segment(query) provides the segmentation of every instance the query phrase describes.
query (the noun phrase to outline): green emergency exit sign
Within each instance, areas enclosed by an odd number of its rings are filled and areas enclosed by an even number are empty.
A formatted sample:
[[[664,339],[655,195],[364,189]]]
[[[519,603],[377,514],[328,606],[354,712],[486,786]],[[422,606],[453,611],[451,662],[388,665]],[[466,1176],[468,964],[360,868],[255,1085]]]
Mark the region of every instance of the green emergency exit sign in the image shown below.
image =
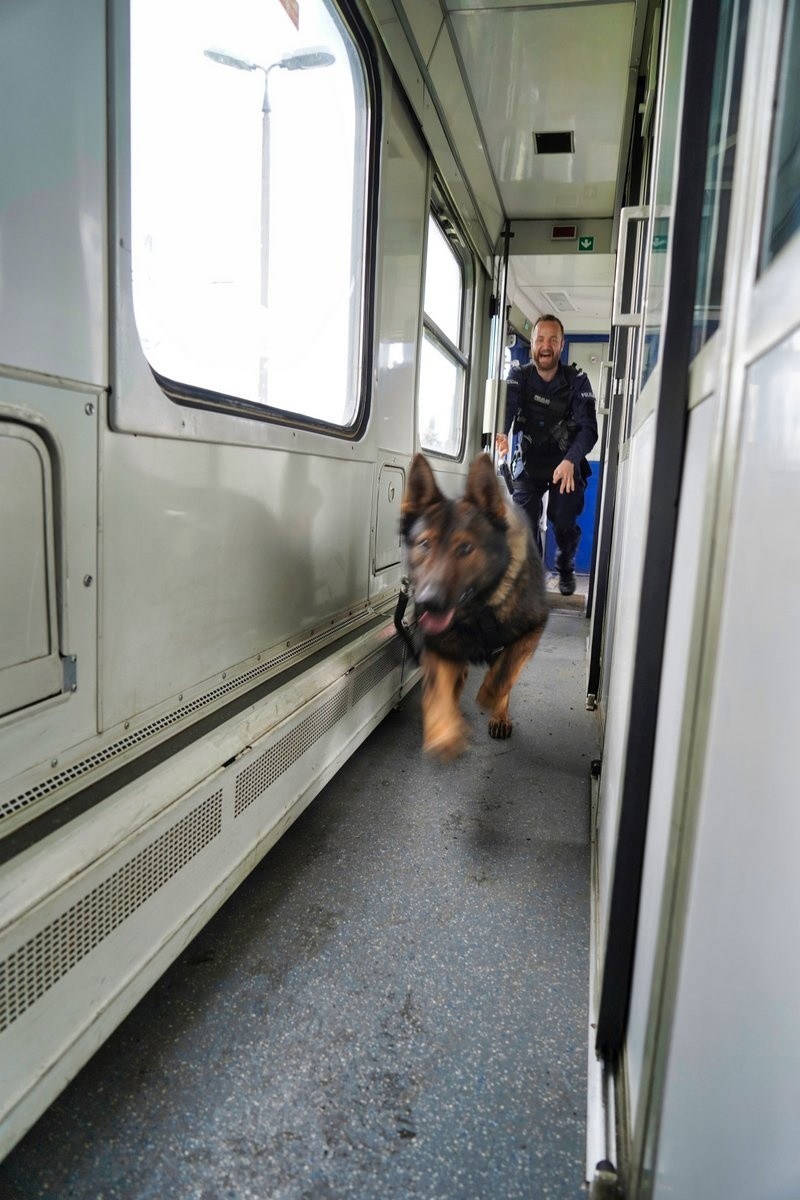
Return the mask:
[[[578,240],[578,252],[593,252],[594,248],[594,236],[581,236]]]

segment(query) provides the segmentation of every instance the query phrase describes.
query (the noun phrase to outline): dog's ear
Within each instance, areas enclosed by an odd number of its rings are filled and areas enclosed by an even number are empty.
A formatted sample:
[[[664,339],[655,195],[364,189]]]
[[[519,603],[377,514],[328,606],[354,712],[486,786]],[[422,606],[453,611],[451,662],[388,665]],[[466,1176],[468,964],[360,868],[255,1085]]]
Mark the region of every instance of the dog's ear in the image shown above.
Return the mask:
[[[406,526],[428,507],[445,499],[438,487],[432,470],[427,460],[421,453],[417,453],[412,460],[404,495],[401,505],[401,515]]]
[[[470,467],[464,499],[474,504],[485,512],[492,520],[505,525],[507,514],[506,503],[495,472],[492,460],[487,453],[480,453],[474,460]]]

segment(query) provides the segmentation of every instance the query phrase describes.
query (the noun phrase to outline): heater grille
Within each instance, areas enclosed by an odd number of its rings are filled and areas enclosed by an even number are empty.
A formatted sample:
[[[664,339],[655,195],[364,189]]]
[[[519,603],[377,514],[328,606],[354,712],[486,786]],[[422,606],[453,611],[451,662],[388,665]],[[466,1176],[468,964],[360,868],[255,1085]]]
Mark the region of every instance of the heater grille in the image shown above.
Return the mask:
[[[387,676],[393,670],[402,664],[402,650],[398,640],[394,640],[388,645],[387,649],[378,656],[358,673],[353,684],[353,705],[357,704],[367,693]]]
[[[0,1033],[4,1030],[108,936],[218,835],[222,825],[222,793],[220,789],[100,883],[0,964]]]
[[[0,963],[0,1033],[4,1031],[206,847],[223,832],[223,788],[219,789],[75,902]],[[234,783],[234,817],[238,817],[379,682],[402,664],[403,654],[398,641],[393,639],[362,667],[353,671],[333,694],[240,772]]]
[[[252,763],[241,771],[236,780],[234,815],[238,816],[258,798],[315,742],[336,724],[347,709],[347,685],[282,737]]]

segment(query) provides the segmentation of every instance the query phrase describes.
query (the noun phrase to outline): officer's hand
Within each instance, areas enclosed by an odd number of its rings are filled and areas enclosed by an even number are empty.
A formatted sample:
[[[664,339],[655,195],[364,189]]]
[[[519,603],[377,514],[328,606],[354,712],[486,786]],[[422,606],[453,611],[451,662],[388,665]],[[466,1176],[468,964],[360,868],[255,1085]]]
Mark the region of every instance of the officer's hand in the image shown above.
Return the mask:
[[[507,456],[509,447],[508,438],[506,434],[496,434],[496,447],[501,457]]]
[[[559,491],[561,493],[575,491],[574,469],[574,465],[571,461],[564,459],[556,468],[553,474],[553,483],[560,484]]]

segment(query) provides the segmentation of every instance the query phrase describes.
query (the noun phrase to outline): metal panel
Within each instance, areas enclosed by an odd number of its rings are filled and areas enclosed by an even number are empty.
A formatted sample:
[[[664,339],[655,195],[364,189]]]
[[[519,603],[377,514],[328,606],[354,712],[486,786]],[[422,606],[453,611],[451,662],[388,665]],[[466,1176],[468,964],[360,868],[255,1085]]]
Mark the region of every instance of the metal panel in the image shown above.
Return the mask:
[[[698,832],[705,826],[704,789],[717,764],[706,754],[719,674],[727,670],[726,654],[746,657],[764,622],[770,620],[774,594],[797,591],[797,573],[782,547],[772,588],[750,604],[751,628],[741,627],[742,642],[726,647],[721,640],[725,609],[741,597],[731,590],[731,532],[750,500],[742,488],[742,450],[751,435],[743,421],[746,365],[798,325],[797,261],[785,255],[786,277],[769,270],[756,284],[763,184],[774,108],[762,100],[770,92],[781,31],[781,1],[751,9],[740,111],[748,114],[739,131],[720,326],[689,371],[691,423],[698,404],[712,391],[714,430],[709,444],[708,483],[695,515],[700,543],[692,629],[675,774],[664,889],[651,984],[652,993],[628,1176],[631,1188],[652,1195],[653,1179],[670,1180],[669,1195],[684,1191],[673,1175],[692,1177],[691,1193],[698,1196],[747,1194],[757,1177],[759,1195],[789,1195],[792,1187],[771,1189],[762,1153],[767,1146],[756,1123],[729,1121],[724,1174],[718,1175],[721,1143],[717,1135],[742,1098],[761,1091],[771,1069],[770,1054],[742,1055],[757,1033],[758,1014],[740,1010],[744,1020],[737,1029],[726,1022],[754,968],[761,976],[761,990],[781,990],[781,983],[753,957],[737,923],[736,906],[728,903],[728,890],[753,896],[759,892],[757,847],[741,844],[739,861],[729,855],[724,837],[705,851],[703,887],[715,911],[710,920],[729,925],[724,936],[737,969],[723,983],[714,958],[688,961],[685,951],[687,932],[694,934]],[[686,988],[711,999],[713,1031],[694,1029],[692,1051],[683,1061],[693,1078],[692,1101],[710,1095],[724,1058],[730,1081],[711,1102],[694,1108],[693,1146],[660,1140],[667,1093],[675,1079],[668,1076],[678,990]],[[762,805],[762,793],[769,795],[773,748],[754,721],[735,748],[730,791],[714,795],[712,802],[734,815],[742,803]],[[717,700],[726,723],[759,684],[756,674]],[[749,570],[759,571],[762,550],[769,556],[775,525],[749,531]],[[779,677],[798,666],[787,662],[794,642],[788,642],[769,657]],[[747,1136],[747,1171],[729,1152]],[[789,355],[783,395],[794,394],[797,353],[793,372]],[[687,137],[693,143],[699,115],[693,106]],[[775,926],[767,919],[760,930],[766,943],[774,936]],[[668,737],[671,721],[679,716],[660,711]],[[778,490],[770,487],[777,511],[783,511]],[[717,1040],[718,1026],[728,1032],[724,1043]],[[789,1097],[782,1112],[791,1111],[796,1097]],[[770,294],[779,301],[778,310],[766,302]],[[685,1098],[689,1080],[678,1081]],[[685,223],[688,209],[677,205]],[[707,1137],[709,1125],[715,1126],[710,1144]],[[751,782],[758,776],[758,796]],[[738,796],[737,785],[750,795]]]
[[[379,572],[401,561],[400,518],[400,506],[404,488],[405,472],[400,469],[384,465],[381,469],[379,477],[375,543],[375,554],[374,571]]]
[[[650,390],[656,404],[655,419],[642,416],[643,392],[639,402],[638,440],[644,427],[653,425],[653,464],[647,497],[642,499],[646,510],[646,527],[629,708],[629,721],[625,737],[624,766],[620,777],[619,814],[612,892],[608,904],[609,914],[600,1008],[597,1021],[597,1046],[606,1055],[616,1055],[623,1046],[635,946],[636,921],[643,859],[667,612],[668,584],[672,569],[677,509],[685,445],[687,407],[683,395],[691,354],[692,310],[686,305],[684,290],[694,288],[700,239],[705,147],[693,136],[698,125],[705,127],[709,116],[711,84],[706,62],[713,53],[717,28],[717,5],[692,8],[686,41],[688,48],[681,82],[680,135],[682,162],[672,203],[682,217],[671,233],[670,265],[683,287],[668,292],[658,370],[651,376]],[[684,32],[678,24],[677,44],[683,45]]]
[[[800,1171],[800,1149],[793,1117],[800,1108],[800,1053],[796,999],[800,991],[800,959],[795,951],[800,894],[796,852],[800,839],[796,751],[797,737],[796,694],[800,663],[797,632],[797,596],[800,585],[800,542],[775,515],[800,512],[800,334],[795,333],[750,371],[746,394],[712,698],[679,979],[661,1125],[655,1198],[692,1195],[693,1200],[748,1200],[753,1196],[796,1196]],[[775,584],[765,592],[761,564],[776,564]],[[747,1169],[736,1152],[735,1147],[746,1147]]]
[[[670,606],[665,639],[663,672],[658,707],[659,719],[654,756],[645,857],[636,944],[636,956],[628,1028],[626,1056],[631,1114],[637,1113],[643,1064],[650,994],[664,881],[684,707],[698,571],[701,565],[703,523],[697,517],[703,510],[710,463],[715,405],[708,401],[690,413],[674,562],[670,586]]]
[[[96,695],[97,489],[97,429],[101,405],[99,396],[65,387],[40,385],[28,379],[0,377],[0,414],[19,426],[34,430],[46,450],[52,474],[53,563],[48,569],[54,585],[51,652],[75,660],[76,689],[62,692],[61,666],[56,695],[0,720],[0,818],[4,813],[5,798],[19,790],[12,780],[35,766],[41,771],[56,768],[64,751],[96,733],[95,699]],[[14,496],[4,498],[4,518],[10,525],[25,518]],[[3,577],[4,593],[11,584]]]
[[[201,683],[222,682],[228,669],[280,642],[335,620],[338,613],[366,603],[370,572],[369,514],[373,508],[373,464],[282,452],[106,434],[105,440],[101,695],[102,729],[116,725]],[[362,536],[352,533],[361,516]]]
[[[634,14],[633,3],[578,5],[572,11],[561,5],[544,8],[519,6],[509,9],[484,8],[450,14],[484,133],[505,211],[517,217],[607,217],[614,210],[620,138],[626,105]],[[565,129],[574,131],[578,155],[544,156],[535,155],[533,131],[546,132]]]
[[[496,246],[500,236],[504,217],[503,207],[491,164],[482,139],[482,132],[473,113],[471,94],[467,87],[449,30],[439,38],[430,59],[429,66],[431,84],[451,132],[452,142],[477,204],[481,218],[489,234],[491,244]]]
[[[105,164],[106,100],[105,75],[105,5],[103,0],[6,0],[0,7],[0,111],[7,116],[0,124],[0,160],[3,164],[0,210],[0,362],[102,386],[107,382],[106,293],[106,187]]]
[[[445,19],[442,6],[438,0],[404,0],[403,7],[404,12],[414,33],[415,40],[424,61],[429,62]]]

